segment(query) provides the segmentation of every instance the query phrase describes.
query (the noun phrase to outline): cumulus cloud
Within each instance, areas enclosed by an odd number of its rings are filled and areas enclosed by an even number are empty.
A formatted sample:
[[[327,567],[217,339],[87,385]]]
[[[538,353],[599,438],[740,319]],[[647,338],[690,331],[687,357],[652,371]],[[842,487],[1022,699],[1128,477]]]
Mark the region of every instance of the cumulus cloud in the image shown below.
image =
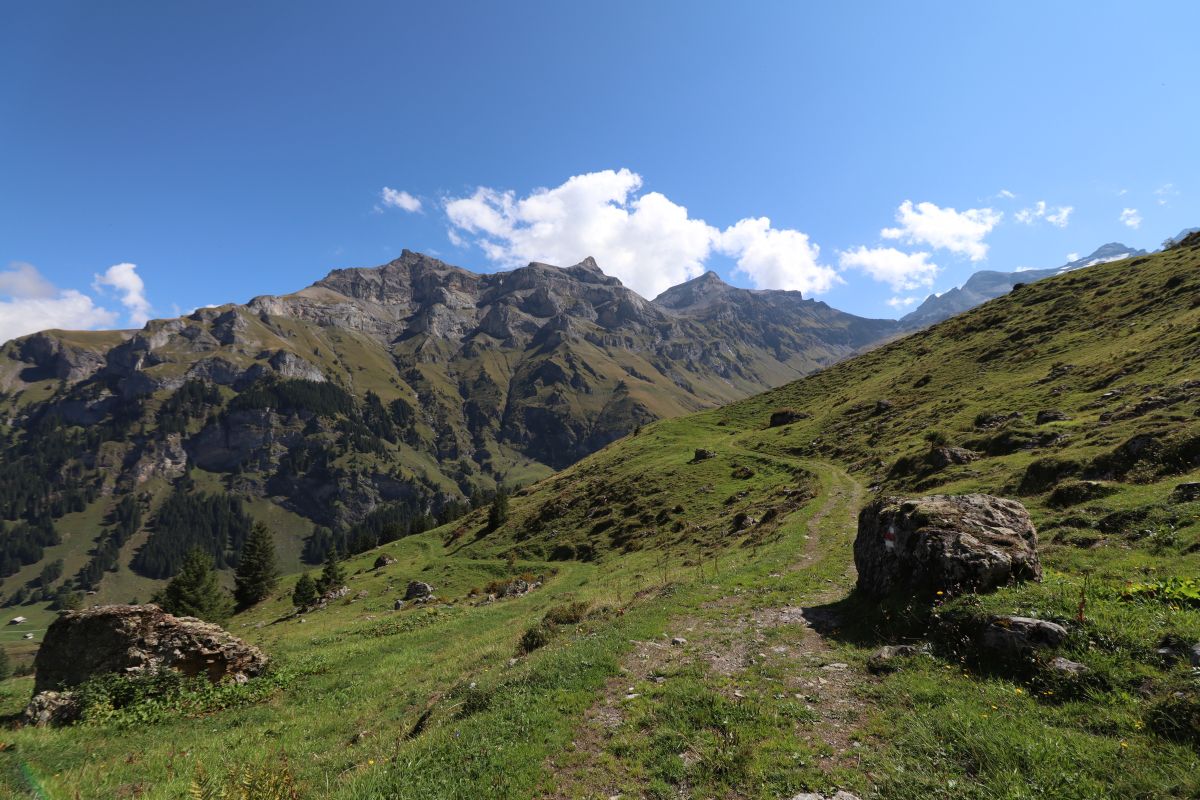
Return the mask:
[[[1046,202],[1039,200],[1033,207],[1022,209],[1015,214],[1015,219],[1020,223],[1031,225],[1039,220],[1043,220],[1057,227],[1064,228],[1068,225],[1070,216],[1075,209],[1071,206],[1059,206],[1053,209],[1049,208]]]
[[[894,309],[900,309],[908,307],[914,304],[918,298],[914,296],[901,297],[897,296],[887,300],[887,304]]]
[[[568,266],[591,254],[602,268],[642,295],[652,297],[672,286],[702,274],[711,255],[716,251],[736,259],[738,272],[747,275],[757,288],[788,288],[820,293],[836,281],[836,272],[818,262],[819,248],[801,231],[772,228],[768,218],[744,219],[723,231],[690,215],[688,209],[657,192],[641,193],[643,177],[627,169],[598,171],[574,176],[557,187],[536,189],[522,198],[511,192],[481,186],[468,196],[447,199],[444,206],[450,225],[447,235],[456,246],[476,245],[493,263],[510,269],[536,260]]]
[[[1123,224],[1132,229],[1138,229],[1142,221],[1142,217],[1137,209],[1133,208],[1124,208],[1119,216],[1119,221]]]
[[[0,296],[25,299],[44,299],[54,297],[57,293],[56,287],[42,276],[38,270],[31,264],[23,262],[13,262],[7,271],[0,273]]]
[[[59,289],[45,279],[33,265],[18,262],[10,265],[9,269],[0,273],[0,342],[31,333],[52,328],[73,329],[86,329],[113,326],[116,322],[118,314],[96,305],[92,298],[74,289]]]
[[[909,291],[924,287],[931,286],[939,270],[939,266],[930,261],[930,254],[926,252],[906,253],[894,248],[877,248],[869,249],[860,245],[857,249],[840,253],[839,264],[843,269],[852,268],[864,271],[874,279],[889,284],[895,292]]]
[[[394,189],[384,186],[380,194],[381,202],[385,207],[394,208],[411,213],[419,212],[423,209],[421,200],[406,191]]]
[[[131,263],[120,263],[110,267],[102,274],[94,275],[93,288],[98,291],[109,289],[115,290],[119,301],[126,310],[129,324],[136,327],[142,327],[149,318],[152,308],[145,295],[145,288],[143,280],[136,272],[137,266]]]
[[[820,247],[810,242],[806,234],[793,230],[772,228],[768,217],[744,219],[724,231],[721,235],[718,246],[721,251],[737,258],[736,271],[747,276],[756,288],[796,290],[806,293],[821,293],[829,290],[839,279],[836,270],[819,263]]]
[[[974,262],[986,258],[988,246],[983,240],[1001,221],[1003,214],[990,208],[970,209],[960,212],[952,208],[942,208],[930,202],[922,202],[915,205],[907,199],[900,206],[896,215],[898,227],[884,229],[880,234],[887,239],[900,240],[910,244],[925,245],[966,256]]]

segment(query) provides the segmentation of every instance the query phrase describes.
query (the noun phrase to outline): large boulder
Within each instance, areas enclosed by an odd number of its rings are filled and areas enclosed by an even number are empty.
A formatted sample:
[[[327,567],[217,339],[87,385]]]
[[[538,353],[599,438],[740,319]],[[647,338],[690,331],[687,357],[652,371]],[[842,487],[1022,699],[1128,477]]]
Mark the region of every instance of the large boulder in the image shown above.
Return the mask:
[[[430,598],[433,594],[433,587],[429,584],[424,582],[413,580],[407,586],[404,600],[424,600]]]
[[[922,594],[969,591],[985,592],[1013,582],[1041,579],[1042,571],[1037,552],[1037,532],[1026,509],[1018,502],[982,494],[936,495],[913,499],[882,497],[869,504],[860,512],[854,555],[860,592],[877,598],[898,592]]]
[[[94,676],[107,673],[134,674],[171,669],[188,676],[202,675],[214,683],[225,679],[241,681],[260,674],[269,661],[264,653],[216,625],[193,618],[171,616],[155,605],[108,605],[64,613],[49,626],[35,660],[35,693],[73,688]]]

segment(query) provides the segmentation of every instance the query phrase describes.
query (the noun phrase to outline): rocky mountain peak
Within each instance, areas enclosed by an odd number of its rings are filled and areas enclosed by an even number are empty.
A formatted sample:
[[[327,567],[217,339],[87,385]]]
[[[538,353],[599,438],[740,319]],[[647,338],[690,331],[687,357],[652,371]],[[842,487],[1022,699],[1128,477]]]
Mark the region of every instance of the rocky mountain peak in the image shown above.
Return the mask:
[[[1061,267],[1057,271],[1065,271],[1146,254],[1144,250],[1130,247],[1119,242],[1110,242],[1101,246],[1087,256],[1071,261]]]
[[[739,289],[726,283],[714,272],[710,270],[700,276],[668,289],[655,298],[653,302],[656,306],[677,312],[692,311],[707,307],[717,303],[727,301],[738,295],[749,294],[748,290]]]

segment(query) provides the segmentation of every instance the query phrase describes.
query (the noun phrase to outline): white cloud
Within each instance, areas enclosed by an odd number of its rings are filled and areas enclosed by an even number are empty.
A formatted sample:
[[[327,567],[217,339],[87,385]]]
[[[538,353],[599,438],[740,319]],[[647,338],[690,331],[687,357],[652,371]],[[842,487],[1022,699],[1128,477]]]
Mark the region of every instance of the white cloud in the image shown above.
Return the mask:
[[[387,207],[399,209],[409,213],[420,212],[422,208],[422,204],[421,200],[406,191],[393,189],[385,186],[381,191],[380,195],[382,204]]]
[[[862,270],[876,280],[887,283],[897,292],[909,291],[932,285],[939,270],[937,265],[929,261],[930,254],[926,252],[905,253],[894,248],[878,248],[870,249],[860,246],[855,250],[839,253],[839,264],[843,269],[854,268]]]
[[[982,240],[1001,222],[1003,214],[990,208],[974,209],[959,212],[952,208],[941,208],[932,203],[924,202],[915,205],[907,199],[898,209],[896,217],[901,226],[894,228],[886,228],[880,233],[884,238],[902,240],[911,244],[922,244],[967,256],[971,261],[979,261],[986,258],[988,247]]]
[[[1158,205],[1163,206],[1168,206],[1171,198],[1179,195],[1179,191],[1171,183],[1167,183],[1155,190],[1154,194],[1156,196]]]
[[[0,272],[0,296],[28,299],[54,297],[57,293],[56,287],[42,276],[33,265],[23,262],[13,262],[7,272]]]
[[[152,308],[145,295],[145,288],[143,280],[136,272],[137,266],[131,263],[120,263],[110,267],[101,275],[94,275],[93,289],[101,292],[107,287],[117,291],[119,302],[126,308],[129,324],[136,327],[142,327],[149,318]]]
[[[1047,214],[1046,221],[1053,225],[1062,228],[1067,227],[1070,216],[1074,209],[1072,206],[1060,206],[1055,213]]]
[[[1002,189],[998,192],[997,197],[1007,199],[1016,199],[1016,194],[1006,189]]]
[[[1074,209],[1072,206],[1059,206],[1053,210],[1049,208],[1046,202],[1040,200],[1032,207],[1019,210],[1014,216],[1017,221],[1024,224],[1031,225],[1038,220],[1042,219],[1051,224],[1061,228],[1065,228]]]
[[[447,235],[455,246],[476,245],[495,264],[510,269],[534,260],[568,266],[593,255],[603,269],[647,298],[702,273],[713,251],[736,258],[738,271],[748,276],[757,288],[786,288],[814,292],[826,291],[836,280],[836,272],[818,263],[819,248],[801,231],[772,228],[767,218],[745,219],[723,231],[689,215],[688,209],[657,192],[640,193],[643,177],[627,169],[601,171],[573,176],[557,187],[536,189],[522,198],[511,192],[480,186],[470,196],[447,199],[445,209],[450,225]]]
[[[772,229],[769,218],[762,217],[755,219],[744,219],[722,232],[718,247],[721,251],[737,258],[737,272],[747,275],[756,288],[796,290],[806,293],[821,293],[829,290],[839,279],[836,270],[819,263],[820,247],[810,242],[806,234],[793,230]]]
[[[1080,258],[1080,254],[1077,252],[1069,252],[1066,257],[1068,263],[1076,261]]]
[[[96,305],[90,297],[72,289],[60,290],[47,280],[31,265],[17,262],[6,271],[0,272],[0,342],[31,333],[52,328],[75,329],[86,329],[113,326],[118,318],[115,313]]]
[[[1123,224],[1132,229],[1138,229],[1142,221],[1142,217],[1137,209],[1133,208],[1124,208],[1119,216],[1119,221]]]
[[[895,309],[899,309],[908,307],[914,304],[918,298],[913,296],[901,297],[896,296],[887,300],[887,305]]]

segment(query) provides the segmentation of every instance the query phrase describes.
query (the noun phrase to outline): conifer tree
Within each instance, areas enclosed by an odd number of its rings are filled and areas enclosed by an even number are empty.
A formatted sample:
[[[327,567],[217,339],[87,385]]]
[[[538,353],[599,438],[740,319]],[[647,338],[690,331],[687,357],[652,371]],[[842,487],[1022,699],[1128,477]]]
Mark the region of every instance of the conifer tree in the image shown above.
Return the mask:
[[[316,588],[322,594],[332,589],[340,588],[345,582],[345,571],[339,561],[339,555],[336,547],[332,547],[328,552],[321,576],[318,580]]]
[[[271,532],[263,522],[255,522],[243,546],[235,576],[235,585],[234,596],[240,609],[247,608],[266,598],[276,585],[278,577],[274,541]]]
[[[488,531],[494,531],[504,524],[508,517],[508,495],[503,486],[498,488],[489,511],[488,520]]]
[[[299,608],[305,608],[313,604],[318,600],[319,596],[316,583],[308,573],[305,573],[297,580],[292,597],[292,601],[293,605]]]
[[[0,680],[4,680],[11,676],[13,671],[10,659],[7,652],[7,649],[0,645]]]
[[[227,591],[221,587],[213,567],[213,557],[200,548],[195,548],[188,553],[179,573],[154,597],[154,601],[170,614],[195,617],[210,622],[222,622],[232,613],[232,600]]]

